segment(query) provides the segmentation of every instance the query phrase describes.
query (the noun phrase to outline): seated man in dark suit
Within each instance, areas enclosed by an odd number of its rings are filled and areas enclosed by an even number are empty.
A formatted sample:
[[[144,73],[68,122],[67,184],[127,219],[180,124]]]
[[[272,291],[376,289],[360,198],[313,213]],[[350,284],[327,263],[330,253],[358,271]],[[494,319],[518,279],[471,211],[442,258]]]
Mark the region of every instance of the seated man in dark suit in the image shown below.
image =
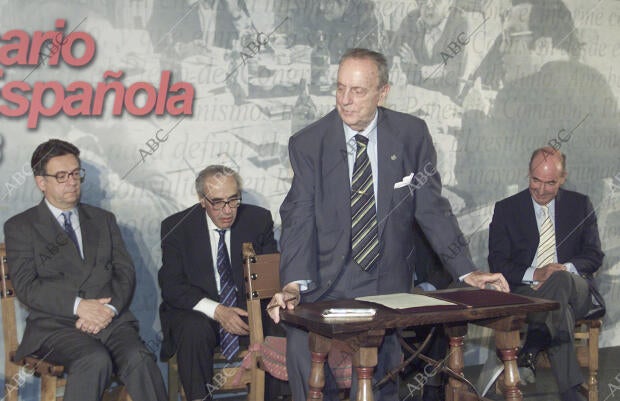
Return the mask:
[[[526,342],[519,356],[519,365],[534,370],[538,352],[547,347],[550,362],[563,401],[583,400],[577,390],[583,379],[576,357],[573,344],[575,319],[583,318],[593,306],[591,294],[601,307],[603,302],[593,284],[592,276],[602,264],[603,259],[596,218],[591,202],[587,196],[560,188],[567,176],[565,156],[553,148],[545,147],[535,151],[531,158],[529,168],[529,189],[496,203],[489,234],[489,263],[492,271],[502,273],[507,279],[514,293],[558,301],[561,308],[551,312],[530,315]]]
[[[129,309],[135,285],[135,276],[133,264],[126,249],[114,216],[106,211],[80,202],[80,188],[85,175],[79,157],[80,151],[73,145],[62,140],[52,139],[36,147],[32,157],[31,164],[36,184],[45,197],[38,205],[9,219],[4,226],[8,262],[12,269],[12,278],[18,299],[30,308],[26,329],[16,355],[17,360],[34,353],[50,362],[63,365],[68,373],[64,396],[64,401],[99,401],[115,370],[134,401],[166,401],[165,387],[153,355],[147,349],[138,335],[138,322]]]
[[[273,221],[269,211],[256,206],[241,204],[241,179],[235,171],[220,165],[212,165],[201,171],[196,180],[196,187],[199,203],[164,220],[161,227],[162,249],[162,266],[159,272],[159,284],[161,288],[163,301],[160,307],[160,315],[164,340],[161,352],[164,360],[177,353],[180,378],[188,400],[203,400],[212,395],[210,389],[219,386],[212,384],[214,348],[219,344],[225,357],[232,359],[239,349],[239,339],[247,341],[249,330],[246,320],[247,313],[245,309],[246,299],[243,277],[242,244],[251,241],[257,254],[278,252],[273,233]]]

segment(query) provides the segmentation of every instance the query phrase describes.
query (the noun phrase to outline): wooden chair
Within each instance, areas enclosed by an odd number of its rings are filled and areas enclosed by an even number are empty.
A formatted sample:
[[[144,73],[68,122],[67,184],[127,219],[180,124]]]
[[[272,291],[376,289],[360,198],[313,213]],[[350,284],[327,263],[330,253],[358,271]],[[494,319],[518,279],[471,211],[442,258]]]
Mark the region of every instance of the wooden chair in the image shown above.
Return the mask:
[[[598,401],[598,379],[599,357],[599,336],[602,323],[601,319],[596,318],[594,319],[584,319],[576,321],[575,330],[575,348],[578,362],[581,367],[587,368],[589,373],[587,378],[580,388],[583,395],[590,401]],[[544,351],[540,353],[537,362],[537,368],[550,368],[550,363],[547,353]],[[504,372],[496,379],[496,392],[499,394],[503,392],[502,384]]]
[[[602,323],[602,319],[595,319],[585,320],[576,320],[575,335],[575,348],[578,361],[580,366],[588,369],[589,375],[582,385],[581,391],[588,401],[598,401],[598,391],[599,347],[599,336]],[[539,357],[537,363],[537,367],[546,368],[550,368],[549,360],[546,352],[543,351]]]
[[[2,322],[5,356],[5,401],[18,401],[19,389],[23,384],[27,376],[35,375],[41,379],[41,390],[40,401],[61,401],[63,397],[57,395],[59,389],[65,388],[66,380],[64,376],[64,367],[60,365],[55,365],[43,359],[33,355],[20,360],[14,358],[18,345],[15,306],[15,293],[11,281],[9,267],[7,263],[5,244],[1,243],[0,248],[0,267],[1,277],[0,300],[2,308]],[[122,384],[107,389],[102,400],[108,401],[115,400],[132,401]]]
[[[250,329],[250,347],[254,344],[262,344],[264,340],[260,299],[270,298],[280,289],[279,278],[279,254],[273,254],[256,256],[251,243],[243,243],[244,265],[244,274],[246,282],[248,321]],[[250,353],[251,365],[250,369],[241,368],[241,363],[248,355],[248,349],[243,349],[231,364],[216,350],[214,357],[215,366],[214,373],[214,387],[219,391],[232,391],[239,390],[248,392],[248,401],[263,401],[265,388],[265,371],[259,367],[260,357],[254,353]],[[183,401],[187,401],[178,374],[178,362],[175,354],[168,362],[168,373],[169,401],[177,401],[179,395]],[[215,377],[225,377],[224,383],[220,384],[216,382]],[[216,368],[219,366],[227,366],[223,368]]]

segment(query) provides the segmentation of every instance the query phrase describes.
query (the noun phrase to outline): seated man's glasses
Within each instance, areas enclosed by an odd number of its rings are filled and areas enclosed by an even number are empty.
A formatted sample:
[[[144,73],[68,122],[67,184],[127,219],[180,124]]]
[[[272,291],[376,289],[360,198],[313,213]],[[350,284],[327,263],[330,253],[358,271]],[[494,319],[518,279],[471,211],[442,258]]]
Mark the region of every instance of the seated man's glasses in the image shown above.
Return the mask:
[[[50,177],[54,177],[58,183],[63,183],[67,181],[71,177],[76,180],[83,182],[85,175],[85,170],[81,167],[70,172],[60,171],[54,174],[42,174],[42,176]]]
[[[204,199],[210,203],[214,210],[220,210],[224,208],[227,204],[230,208],[238,208],[241,203],[241,197],[237,197],[226,200],[216,200],[214,201],[207,198],[206,195],[203,195]]]

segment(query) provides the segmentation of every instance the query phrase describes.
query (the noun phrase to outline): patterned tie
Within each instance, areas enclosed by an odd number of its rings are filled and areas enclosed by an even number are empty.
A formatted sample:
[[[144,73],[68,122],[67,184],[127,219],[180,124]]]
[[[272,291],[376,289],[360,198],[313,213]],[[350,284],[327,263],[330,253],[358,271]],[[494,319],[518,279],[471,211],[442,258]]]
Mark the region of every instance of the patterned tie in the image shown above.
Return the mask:
[[[359,134],[355,136],[357,145],[357,149],[353,172],[351,187],[352,243],[352,253],[354,261],[365,271],[370,269],[379,256],[379,249],[377,223],[371,164],[366,150],[369,139]]]
[[[81,254],[79,243],[75,232],[72,226],[71,219],[72,212],[70,211],[63,211],[62,215],[64,219],[64,230],[69,238],[72,240],[75,245],[78,252],[78,254],[82,255]]]
[[[540,229],[540,239],[536,255],[537,255],[537,267],[540,268],[550,263],[554,262],[556,242],[555,239],[555,232],[549,213],[548,206],[545,205],[541,207],[545,215],[545,218]]]
[[[229,307],[236,307],[237,299],[236,290],[232,276],[232,268],[230,263],[225,240],[225,236],[226,230],[217,230],[220,236],[219,240],[217,256],[217,267],[220,278],[220,303]],[[222,354],[230,361],[239,350],[239,339],[237,335],[227,332],[220,325],[220,334]]]

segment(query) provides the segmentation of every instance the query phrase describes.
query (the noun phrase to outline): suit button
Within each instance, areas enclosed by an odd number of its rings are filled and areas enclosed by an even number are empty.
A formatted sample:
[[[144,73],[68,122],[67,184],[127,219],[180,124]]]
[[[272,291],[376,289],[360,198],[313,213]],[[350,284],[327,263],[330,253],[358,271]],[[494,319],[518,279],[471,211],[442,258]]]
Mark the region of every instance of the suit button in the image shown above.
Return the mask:
[[[85,292],[83,291],[79,291],[78,293],[78,297],[83,298],[85,297]]]

